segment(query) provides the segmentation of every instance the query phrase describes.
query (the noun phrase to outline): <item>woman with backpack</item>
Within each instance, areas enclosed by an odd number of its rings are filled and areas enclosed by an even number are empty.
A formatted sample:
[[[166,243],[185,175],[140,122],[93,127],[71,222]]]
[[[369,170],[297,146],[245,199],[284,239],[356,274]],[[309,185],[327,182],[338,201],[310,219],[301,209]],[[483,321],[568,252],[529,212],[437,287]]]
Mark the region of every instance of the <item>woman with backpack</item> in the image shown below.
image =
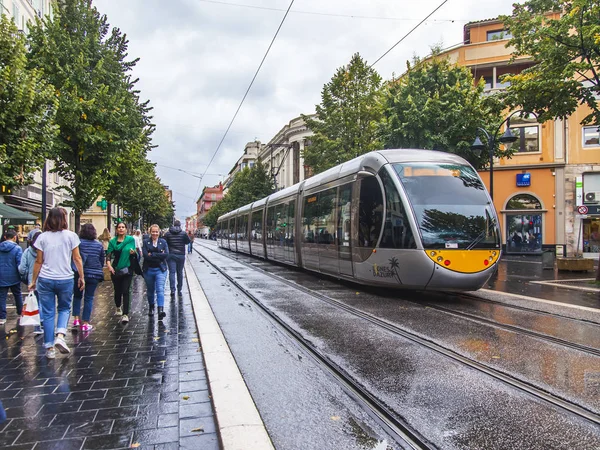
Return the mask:
[[[95,228],[90,222],[82,225],[79,233],[80,243],[80,253],[82,257],[84,270],[85,286],[84,292],[74,287],[73,296],[72,316],[74,317],[73,326],[74,331],[78,328],[83,332],[87,332],[91,331],[93,327],[90,323],[91,316],[95,291],[98,285],[104,279],[103,269],[105,258],[105,252],[102,244],[97,239],[97,233]],[[79,277],[78,273],[75,269],[74,280],[74,285],[77,286]],[[81,316],[81,302],[83,296],[84,302],[83,313]]]

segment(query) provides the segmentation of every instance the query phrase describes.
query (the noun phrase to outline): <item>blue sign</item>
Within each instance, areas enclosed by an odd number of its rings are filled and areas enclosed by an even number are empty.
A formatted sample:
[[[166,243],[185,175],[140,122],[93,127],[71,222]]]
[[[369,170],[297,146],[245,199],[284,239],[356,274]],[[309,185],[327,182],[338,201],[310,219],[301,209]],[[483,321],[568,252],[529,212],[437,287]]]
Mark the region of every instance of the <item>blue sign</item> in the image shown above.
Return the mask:
[[[529,173],[522,173],[516,175],[516,186],[519,187],[527,187],[531,185],[531,174]]]

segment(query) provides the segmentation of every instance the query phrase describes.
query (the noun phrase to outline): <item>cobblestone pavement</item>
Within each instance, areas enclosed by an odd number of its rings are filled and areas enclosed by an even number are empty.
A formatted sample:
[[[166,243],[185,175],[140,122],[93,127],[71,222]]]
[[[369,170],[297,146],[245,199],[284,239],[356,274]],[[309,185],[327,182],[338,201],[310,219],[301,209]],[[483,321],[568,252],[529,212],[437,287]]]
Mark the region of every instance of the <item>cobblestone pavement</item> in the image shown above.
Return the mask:
[[[148,318],[143,277],[135,276],[133,291],[132,312],[129,325],[121,325],[115,313],[111,282],[101,283],[97,292],[92,318],[93,330],[88,333],[69,333],[66,340],[72,351],[70,355],[57,354],[56,360],[46,360],[41,336],[34,336],[32,327],[15,327],[16,315],[14,308],[10,308],[6,327],[0,326],[0,396],[9,420],[0,426],[0,449],[115,449],[119,448],[168,449],[184,448],[210,450],[220,448],[209,394],[204,364],[189,296],[186,288],[183,298],[170,301],[168,291],[165,300],[167,316],[161,324],[156,317]]]

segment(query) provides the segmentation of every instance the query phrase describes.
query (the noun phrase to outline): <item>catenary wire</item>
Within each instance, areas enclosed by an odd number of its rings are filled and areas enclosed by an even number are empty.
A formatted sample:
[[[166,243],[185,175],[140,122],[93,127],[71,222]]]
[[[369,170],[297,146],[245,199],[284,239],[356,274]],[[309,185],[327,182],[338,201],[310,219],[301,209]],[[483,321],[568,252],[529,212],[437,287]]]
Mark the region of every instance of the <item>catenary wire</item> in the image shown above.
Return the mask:
[[[394,49],[398,45],[413,32],[418,28],[430,17],[442,7],[449,0],[443,0],[441,4],[439,5],[423,19],[416,25],[397,42],[381,56],[373,63],[368,67],[372,67],[376,64]]]
[[[344,14],[327,13],[312,11],[307,11],[295,10],[290,13],[296,14],[300,14],[331,17],[338,17],[356,19],[384,20],[391,21],[414,21],[418,19],[392,17],[372,16],[368,16]],[[230,6],[271,11],[285,11],[285,9],[259,6],[236,3],[218,1],[214,0],[197,0],[201,2]],[[435,19],[431,22],[468,22],[468,20],[462,19]]]
[[[291,1],[265,53],[244,95],[238,107],[225,132],[211,158],[198,184],[198,188],[195,197],[197,197],[201,186],[202,181],[213,161],[221,147],[240,110],[261,68],[269,53],[271,48],[275,41],[284,23],[295,0],[291,0]]]

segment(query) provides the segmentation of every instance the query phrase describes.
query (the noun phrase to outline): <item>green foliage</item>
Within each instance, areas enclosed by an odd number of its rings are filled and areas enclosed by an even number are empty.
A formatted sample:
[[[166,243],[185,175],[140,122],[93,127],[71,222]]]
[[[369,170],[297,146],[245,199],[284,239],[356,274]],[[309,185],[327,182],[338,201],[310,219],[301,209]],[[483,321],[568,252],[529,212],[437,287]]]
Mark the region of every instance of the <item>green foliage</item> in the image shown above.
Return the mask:
[[[475,84],[471,71],[467,68],[451,64],[448,59],[434,56],[426,62],[415,61],[412,65],[408,62],[408,70],[400,79],[391,81],[386,88],[384,118],[381,127],[381,135],[385,148],[406,148],[439,150],[457,154],[468,160],[477,168],[484,166],[489,158],[487,152],[483,152],[478,159],[470,148],[475,138],[477,127],[482,127],[491,132],[496,129],[500,122],[502,106],[497,97],[482,95],[484,87],[483,80]],[[501,150],[497,147],[495,151],[497,156],[510,156],[509,152]]]
[[[111,179],[119,178],[118,156],[135,146],[149,147],[153,127],[147,114],[149,110],[147,103],[141,103],[128,73],[138,60],[127,61],[127,38],[115,27],[110,32],[106,16],[101,16],[90,0],[65,0],[55,3],[53,19],[38,20],[31,28],[29,36],[30,56],[30,65],[44,70],[51,83],[55,86],[59,103],[56,119],[61,131],[55,142],[53,157],[57,163],[55,170],[69,183],[65,188],[74,199],[67,204],[75,209],[77,227],[80,214],[92,205],[98,196],[108,189]]]
[[[375,70],[369,67],[356,52],[347,66],[339,68],[329,83],[325,84],[322,91],[322,103],[316,106],[316,118],[302,115],[308,127],[314,134],[311,138],[312,144],[305,148],[303,154],[305,163],[318,173],[370,151],[380,148],[380,143],[377,138],[377,129],[381,116],[381,78]]]
[[[212,229],[216,226],[218,217],[228,212],[268,196],[273,192],[273,182],[262,163],[258,162],[251,168],[246,168],[237,173],[227,193],[222,200],[216,203],[208,212],[203,220],[204,224]]]
[[[519,74],[506,77],[502,80],[512,83],[507,90],[509,103],[537,113],[540,122],[556,118],[565,118],[574,112],[580,104],[586,104],[592,112],[583,119],[582,124],[600,123],[600,111],[597,98],[600,94],[600,2],[587,0],[529,0],[521,4],[515,3],[512,16],[501,17],[513,37],[508,43],[516,48],[512,57],[531,56],[537,64]],[[548,11],[563,13],[559,19],[551,19],[545,16]]]
[[[51,148],[58,129],[54,123],[56,104],[53,87],[47,83],[41,70],[27,68],[27,53],[24,36],[19,32],[13,22],[5,15],[0,16],[0,184],[10,187],[32,183],[32,173],[42,166]]]

